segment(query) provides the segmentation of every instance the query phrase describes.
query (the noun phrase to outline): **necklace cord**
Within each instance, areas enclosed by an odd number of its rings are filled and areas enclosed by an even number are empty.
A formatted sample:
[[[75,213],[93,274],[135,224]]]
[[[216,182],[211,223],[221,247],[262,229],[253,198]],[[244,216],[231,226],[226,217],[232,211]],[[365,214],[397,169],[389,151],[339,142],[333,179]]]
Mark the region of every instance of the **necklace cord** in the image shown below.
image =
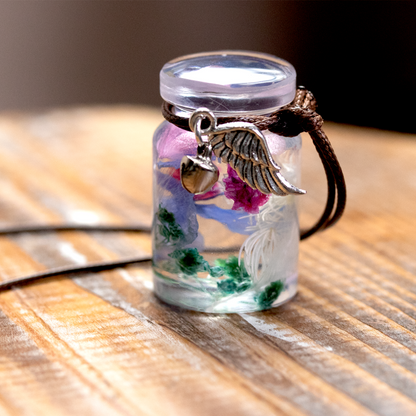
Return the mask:
[[[148,262],[152,261],[151,257],[143,257],[139,258],[132,258],[123,260],[99,262],[81,266],[67,266],[55,268],[21,277],[6,281],[0,283],[0,292],[6,290],[10,289],[16,286],[21,286],[29,284],[44,278],[53,277],[60,275],[71,274],[90,273],[104,271],[136,264]]]
[[[45,278],[68,274],[90,273],[104,271],[136,264],[146,263],[152,260],[151,256],[143,256],[139,257],[134,257],[122,260],[95,262],[90,264],[79,266],[67,266],[55,268],[0,282],[0,292],[19,286],[24,286]],[[26,233],[44,233],[64,231],[103,232],[137,232],[150,233],[150,227],[145,225],[93,225],[71,224],[60,224],[56,225],[36,225],[9,227],[0,229],[0,236],[21,234]]]

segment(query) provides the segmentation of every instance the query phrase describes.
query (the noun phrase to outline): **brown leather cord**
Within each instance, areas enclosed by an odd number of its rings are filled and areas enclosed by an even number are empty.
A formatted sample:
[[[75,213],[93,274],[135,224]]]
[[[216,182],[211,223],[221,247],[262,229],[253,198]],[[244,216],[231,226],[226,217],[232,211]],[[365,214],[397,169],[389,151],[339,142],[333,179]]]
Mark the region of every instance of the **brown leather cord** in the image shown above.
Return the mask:
[[[123,260],[93,263],[88,265],[73,267],[75,266],[55,268],[10,280],[4,282],[0,282],[0,292],[18,286],[26,285],[45,278],[59,276],[57,275],[71,274],[90,273],[104,271],[135,264],[149,262],[153,259],[150,257],[143,257],[139,258],[134,258]]]
[[[0,292],[6,290],[16,287],[27,285],[45,278],[68,274],[72,274],[77,275],[81,273],[90,273],[104,271],[136,264],[153,261],[151,257],[145,257],[141,256],[122,260],[98,262],[81,266],[67,266],[55,268],[2,282],[0,282]],[[151,229],[148,225],[93,225],[71,224],[58,224],[56,225],[35,225],[8,227],[0,229],[0,235],[12,235],[24,233],[44,233],[64,231],[101,232],[137,232],[150,233]]]
[[[150,233],[151,229],[149,226],[137,224],[138,225],[99,225],[101,224],[94,225],[72,224],[67,224],[33,225],[8,227],[0,229],[0,235],[9,235],[25,233],[45,233],[61,231],[106,232],[141,232]]]
[[[309,132],[311,137],[320,157],[324,167],[327,180],[327,200],[324,211],[319,220],[310,228],[306,230],[302,230],[300,236],[301,240],[306,239],[318,231],[323,230],[329,227],[339,220],[344,211],[346,202],[346,187],[342,171],[330,144],[324,132],[321,130],[319,131]]]
[[[235,121],[252,123],[261,130],[268,130],[279,135],[289,137],[296,136],[302,132],[307,132],[310,136],[321,159],[326,173],[328,194],[324,211],[320,218],[311,228],[301,231],[300,240],[306,239],[318,231],[328,228],[337,222],[344,212],[346,201],[346,186],[342,170],[329,140],[322,129],[323,121],[322,117],[315,112],[317,104],[313,94],[303,87],[299,87],[292,103],[267,116],[220,117],[216,120],[218,125]],[[188,118],[177,115],[172,104],[163,101],[162,108],[162,113],[167,121],[185,130],[190,131]],[[202,128],[206,127],[202,122]]]

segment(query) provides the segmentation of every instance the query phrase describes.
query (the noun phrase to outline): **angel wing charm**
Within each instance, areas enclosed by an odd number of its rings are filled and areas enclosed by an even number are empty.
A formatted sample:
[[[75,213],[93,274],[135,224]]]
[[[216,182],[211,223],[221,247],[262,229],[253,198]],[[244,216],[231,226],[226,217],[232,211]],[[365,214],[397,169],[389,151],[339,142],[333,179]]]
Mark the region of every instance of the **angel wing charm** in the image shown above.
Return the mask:
[[[259,129],[250,123],[237,122],[224,124],[212,131],[209,140],[214,154],[223,161],[229,164],[237,172],[238,176],[252,188],[260,191],[266,194],[272,193],[276,195],[283,196],[289,194],[304,194],[304,191],[289,183],[280,173],[280,168],[275,162],[272,157],[266,141],[263,135]]]
[[[216,157],[230,165],[244,182],[252,188],[260,191],[265,194],[274,194],[280,196],[284,196],[290,194],[303,194],[307,192],[298,188],[287,181],[280,173],[280,167],[275,163],[268,147],[267,142],[260,130],[251,123],[239,122],[224,123],[219,126],[216,125],[216,119],[213,113],[206,109],[201,108],[195,111],[190,118],[190,127],[195,133],[196,139],[199,144],[209,145]],[[202,129],[201,124],[203,119],[208,119],[210,123],[209,127]],[[202,135],[208,135],[208,141],[202,141]]]

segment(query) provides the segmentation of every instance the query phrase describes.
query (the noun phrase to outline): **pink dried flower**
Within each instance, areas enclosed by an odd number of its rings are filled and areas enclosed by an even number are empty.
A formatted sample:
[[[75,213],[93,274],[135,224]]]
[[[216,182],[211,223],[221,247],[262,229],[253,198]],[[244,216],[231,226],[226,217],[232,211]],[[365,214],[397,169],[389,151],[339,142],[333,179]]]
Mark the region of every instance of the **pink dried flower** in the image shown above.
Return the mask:
[[[234,201],[232,208],[232,210],[237,210],[241,209],[248,213],[255,214],[259,214],[259,207],[263,206],[269,199],[269,195],[264,194],[261,192],[252,188],[239,178],[235,170],[228,166],[227,171],[228,176],[223,179],[225,187],[225,196]]]

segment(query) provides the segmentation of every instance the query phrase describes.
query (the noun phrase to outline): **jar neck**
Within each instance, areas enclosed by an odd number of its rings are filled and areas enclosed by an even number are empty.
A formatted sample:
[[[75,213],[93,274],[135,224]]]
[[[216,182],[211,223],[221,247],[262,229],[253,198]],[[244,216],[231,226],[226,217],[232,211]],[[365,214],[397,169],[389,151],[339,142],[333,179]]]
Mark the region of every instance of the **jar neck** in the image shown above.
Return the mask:
[[[267,112],[264,110],[251,111],[251,110],[235,112],[229,111],[213,111],[214,115],[219,118],[232,117],[257,116],[267,116],[277,111],[284,106],[278,106],[267,110]],[[197,108],[180,106],[173,106],[174,114],[182,117],[189,118],[192,114]],[[211,110],[207,105],[205,108]],[[205,107],[202,104],[201,107]]]

